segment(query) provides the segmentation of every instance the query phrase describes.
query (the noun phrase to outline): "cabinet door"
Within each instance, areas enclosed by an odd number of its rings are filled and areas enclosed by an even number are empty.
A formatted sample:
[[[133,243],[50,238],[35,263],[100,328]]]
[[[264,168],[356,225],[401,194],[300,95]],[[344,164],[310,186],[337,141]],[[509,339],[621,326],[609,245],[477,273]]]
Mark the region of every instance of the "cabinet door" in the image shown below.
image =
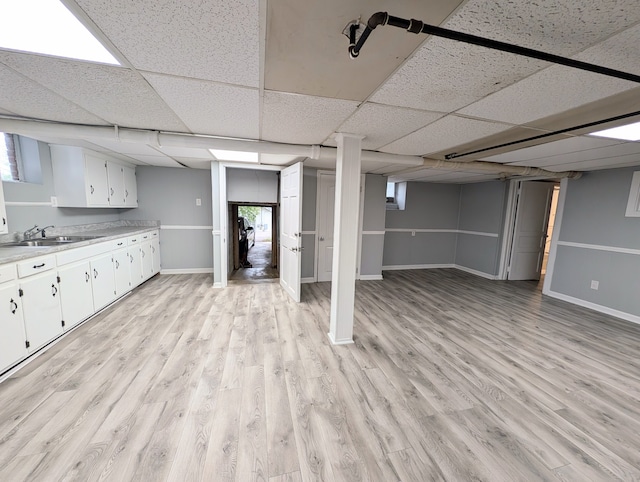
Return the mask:
[[[109,190],[109,202],[111,206],[125,206],[125,200],[124,167],[112,162],[108,162],[107,167]]]
[[[115,277],[115,287],[116,297],[119,297],[131,290],[131,265],[128,254],[128,250],[125,248],[115,251],[113,254],[113,258]]]
[[[22,303],[24,322],[27,339],[29,343],[29,353],[33,352],[58,336],[63,333],[59,287],[55,270],[27,278],[21,281],[19,285],[23,292]]]
[[[160,245],[158,236],[151,239],[152,262],[152,267],[154,275],[155,274],[161,271],[160,253]]]
[[[153,269],[153,259],[151,245],[151,240],[148,240],[141,243],[140,247],[142,266],[142,279],[145,280],[149,279],[154,274]]]
[[[85,186],[88,206],[109,206],[108,183],[107,170],[106,166],[107,162],[91,155],[85,152]]]
[[[111,252],[90,260],[93,296],[95,311],[99,310],[110,303],[116,298],[114,270]]]
[[[0,373],[28,355],[25,343],[26,338],[20,298],[18,293],[18,289],[16,283],[7,283],[0,286]]]
[[[124,166],[123,170],[124,188],[125,206],[130,207],[138,207],[137,194],[137,182],[136,178],[135,169],[130,167]]]
[[[60,280],[59,284],[62,314],[62,318],[65,324],[64,328],[68,330],[94,313],[93,295],[91,279],[91,269],[89,261],[86,261],[81,263],[63,267],[58,270]]]
[[[5,204],[3,192],[2,182],[0,180],[0,233],[8,233],[8,224]]]
[[[129,258],[131,271],[131,287],[133,288],[137,286],[141,283],[143,279],[142,262],[140,244],[128,247],[129,254]]]

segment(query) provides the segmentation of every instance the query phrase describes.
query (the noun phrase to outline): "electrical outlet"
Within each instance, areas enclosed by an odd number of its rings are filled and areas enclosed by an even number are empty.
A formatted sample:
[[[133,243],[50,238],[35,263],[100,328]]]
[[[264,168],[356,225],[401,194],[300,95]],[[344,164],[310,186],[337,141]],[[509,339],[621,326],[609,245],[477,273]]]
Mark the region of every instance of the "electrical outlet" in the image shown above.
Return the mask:
[[[196,206],[201,206],[202,203],[201,198],[196,198]]]
[[[415,237],[416,233],[416,231],[411,231],[411,236],[414,237]]]
[[[599,288],[599,281],[595,280],[591,280],[591,284],[590,286],[592,290],[598,290]]]
[[[51,196],[51,206],[53,207],[57,207],[58,205],[57,197],[55,196]]]

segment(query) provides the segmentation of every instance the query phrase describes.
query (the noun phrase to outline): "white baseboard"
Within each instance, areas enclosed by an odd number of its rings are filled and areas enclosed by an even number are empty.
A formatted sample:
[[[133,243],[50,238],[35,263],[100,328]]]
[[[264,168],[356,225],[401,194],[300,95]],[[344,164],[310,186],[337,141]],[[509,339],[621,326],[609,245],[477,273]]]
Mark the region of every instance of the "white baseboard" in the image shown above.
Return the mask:
[[[556,292],[552,291],[549,291],[543,294],[545,294],[551,297],[599,312],[605,314],[628,321],[635,323],[640,324],[640,316],[639,316],[624,312],[608,307]]]
[[[420,265],[393,265],[383,266],[381,271],[402,270],[425,269],[452,268],[457,267],[453,264],[422,264]]]
[[[383,280],[383,278],[382,274],[378,274],[380,275],[360,275],[359,280],[365,280],[363,281],[370,280]]]
[[[493,280],[497,280],[499,276],[490,274],[459,265],[454,265],[453,267],[457,269],[486,279]]]
[[[333,345],[347,345],[352,344],[354,343],[353,339],[349,339],[336,341],[333,336],[332,333],[329,333],[327,334],[330,340]]]
[[[315,278],[311,277],[306,277],[308,278],[301,278],[301,284],[314,283],[316,282]]]
[[[213,273],[213,268],[189,268],[183,269],[180,268],[176,269],[161,269],[160,274],[202,274]]]

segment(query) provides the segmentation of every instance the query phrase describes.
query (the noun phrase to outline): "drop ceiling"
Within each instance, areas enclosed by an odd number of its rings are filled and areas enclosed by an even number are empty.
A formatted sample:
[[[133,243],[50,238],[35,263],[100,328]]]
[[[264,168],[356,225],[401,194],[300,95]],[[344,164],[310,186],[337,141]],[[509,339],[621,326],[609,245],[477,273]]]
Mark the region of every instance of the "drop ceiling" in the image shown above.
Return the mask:
[[[400,0],[393,2],[366,0],[245,0],[190,2],[64,0],[65,5],[96,35],[123,65],[115,66],[0,49],[0,115],[65,123],[124,127],[299,144],[335,146],[334,133],[347,132],[364,136],[362,148],[387,153],[443,159],[449,153],[463,153],[640,110],[640,84],[438,38],[412,34],[386,25],[375,29],[356,60],[348,59],[348,39],[341,33],[349,21],[385,10],[398,17],[419,19],[431,24],[630,72],[640,75],[640,11],[635,0],[551,0],[539,3],[522,0]],[[640,144],[590,137],[586,129],[458,158],[563,171],[584,171],[640,165]],[[40,139],[46,142],[80,145],[141,165],[207,169],[214,158],[206,149],[138,145],[111,140],[98,141],[71,136]],[[458,183],[483,181],[500,177],[484,173],[421,168],[408,169],[390,162],[363,162],[363,171],[388,175],[391,179]],[[290,156],[260,155],[260,163],[283,166],[302,159]],[[306,160],[309,166],[331,168],[332,161]]]

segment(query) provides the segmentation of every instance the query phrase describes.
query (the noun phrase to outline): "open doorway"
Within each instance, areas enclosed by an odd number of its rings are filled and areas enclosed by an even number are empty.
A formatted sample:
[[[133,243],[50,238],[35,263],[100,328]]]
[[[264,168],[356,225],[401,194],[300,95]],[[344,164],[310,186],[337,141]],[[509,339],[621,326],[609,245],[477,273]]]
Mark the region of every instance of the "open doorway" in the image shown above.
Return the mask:
[[[233,268],[229,276],[229,280],[236,281],[259,281],[279,278],[277,240],[277,204],[253,204],[229,203],[229,220],[230,234],[229,238],[234,242],[229,243],[230,253],[230,264]]]
[[[559,192],[559,186],[557,182],[549,181],[512,181],[505,225],[506,230],[503,247],[503,259],[500,279],[517,280],[541,280],[545,272],[550,250],[551,236]]]

